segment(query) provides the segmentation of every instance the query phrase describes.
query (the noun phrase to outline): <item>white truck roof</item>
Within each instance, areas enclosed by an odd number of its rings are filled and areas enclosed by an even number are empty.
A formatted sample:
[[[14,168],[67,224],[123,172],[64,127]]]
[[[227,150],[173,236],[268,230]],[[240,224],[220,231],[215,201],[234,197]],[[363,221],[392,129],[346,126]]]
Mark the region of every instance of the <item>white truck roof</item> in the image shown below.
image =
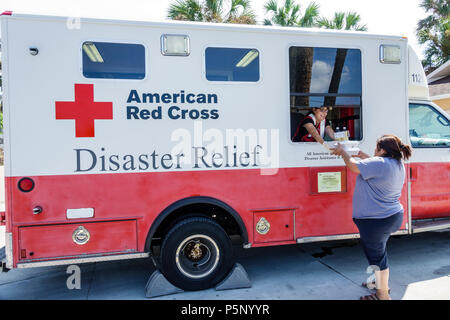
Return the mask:
[[[337,37],[341,36],[348,37],[354,36],[360,38],[374,38],[398,40],[406,38],[402,36],[390,35],[356,31],[346,30],[339,30],[316,28],[287,27],[275,26],[254,25],[222,23],[213,23],[189,21],[170,20],[154,21],[127,20],[96,18],[79,18],[80,22],[106,24],[155,27],[174,28],[179,29],[179,27],[201,29],[224,30],[228,31],[233,30],[244,30],[248,32],[284,33],[293,33],[297,34],[300,33],[313,35],[322,34],[332,34]],[[13,12],[7,15],[9,18],[13,18],[31,20],[40,20],[47,21],[51,20],[58,21],[66,21],[73,18],[65,16],[44,15],[24,14]]]

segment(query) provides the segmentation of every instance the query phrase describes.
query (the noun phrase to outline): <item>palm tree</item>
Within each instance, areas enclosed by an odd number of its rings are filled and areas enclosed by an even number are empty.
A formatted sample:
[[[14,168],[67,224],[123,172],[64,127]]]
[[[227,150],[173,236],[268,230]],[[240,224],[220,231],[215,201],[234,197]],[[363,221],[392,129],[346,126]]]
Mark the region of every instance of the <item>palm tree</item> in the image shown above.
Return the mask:
[[[367,31],[367,26],[360,24],[361,16],[355,12],[336,12],[332,20],[322,17],[318,21],[318,25],[327,29],[332,29],[362,31]]]
[[[228,0],[230,8],[229,10],[225,10],[224,0],[176,0],[176,2],[170,5],[168,11],[168,18],[175,20],[196,21],[207,22],[230,23],[252,24],[256,24],[256,17],[252,9],[251,10],[250,0]]]
[[[299,19],[298,26],[303,27],[316,27],[317,25],[317,20],[319,16],[319,5],[314,2],[313,2],[308,5],[308,6],[305,11],[305,12],[301,18]]]
[[[295,27],[312,27],[316,26],[317,19],[319,16],[319,6],[314,2],[310,3],[302,16],[300,5],[296,4],[294,0],[285,0],[284,5],[279,7],[276,0],[269,0],[264,7],[267,14],[270,14],[270,19],[264,19],[264,25],[273,25]],[[305,93],[309,92],[312,76],[313,48],[295,48],[290,53],[290,92],[300,92]],[[291,96],[291,106],[300,105],[305,106],[309,105],[309,97],[305,96],[299,97]]]
[[[310,47],[292,47],[289,52],[290,90],[291,93],[309,93],[311,85],[312,77],[312,68],[313,64],[314,48]],[[290,99],[291,107],[298,106],[309,106],[310,99],[308,95],[304,96],[297,96],[291,95]]]
[[[328,91],[328,93],[338,93],[341,78],[346,58],[348,49],[337,48],[336,52],[336,56],[332,75]],[[324,106],[335,106],[336,100],[336,96],[326,96],[324,100]]]
[[[427,71],[432,71],[450,59],[450,19],[449,4],[448,0],[422,0],[420,5],[429,15],[418,22],[417,30],[416,30],[419,43],[427,45],[425,52],[425,58],[422,62]]]
[[[360,24],[361,16],[355,12],[335,12],[333,19],[331,20],[323,17],[319,19],[318,23],[320,27],[328,29],[350,30],[357,31],[367,31],[367,26],[364,24]],[[347,54],[348,49],[337,49],[333,71],[329,87],[328,93],[337,93],[339,88],[340,82],[345,61]],[[334,106],[336,101],[336,97],[330,96],[326,96],[324,101],[324,105],[330,106]]]
[[[226,19],[226,23],[252,24],[256,24],[256,16],[251,7],[250,0],[231,0],[231,6],[229,10]]]
[[[300,5],[296,4],[294,0],[285,0],[284,5],[279,7],[276,0],[269,0],[264,6],[266,13],[271,15],[270,19],[264,19],[264,25],[292,26],[308,27],[312,27],[316,25],[316,21],[319,15],[319,5],[313,2],[309,4],[305,11],[305,13],[301,16]]]
[[[168,11],[168,18],[175,20],[199,21],[203,21],[203,12],[201,4],[196,0],[187,0],[183,1],[178,1],[175,3],[170,5]]]

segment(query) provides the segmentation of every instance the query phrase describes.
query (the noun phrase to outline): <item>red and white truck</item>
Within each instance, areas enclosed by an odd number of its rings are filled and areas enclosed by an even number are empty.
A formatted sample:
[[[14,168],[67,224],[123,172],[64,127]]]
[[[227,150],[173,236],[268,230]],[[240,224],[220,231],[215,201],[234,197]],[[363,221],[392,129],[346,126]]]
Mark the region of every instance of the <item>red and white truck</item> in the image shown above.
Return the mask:
[[[425,74],[417,57],[404,37],[311,29],[176,22],[147,22],[80,19],[74,24],[71,18],[4,13],[1,17],[6,208],[0,222],[6,226],[6,268],[21,268],[152,257],[165,277],[176,286],[189,290],[208,288],[222,280],[234,265],[233,245],[239,244],[246,248],[356,238],[360,236],[352,220],[352,197],[356,176],[346,169],[343,161],[316,142],[292,142],[299,122],[312,107],[332,106],[327,116],[335,131],[345,130],[352,144],[369,153],[374,150],[376,139],[383,134],[392,133],[413,146],[413,156],[406,164],[408,174],[401,199],[404,209],[404,221],[398,235],[450,227],[450,116],[429,100]]]

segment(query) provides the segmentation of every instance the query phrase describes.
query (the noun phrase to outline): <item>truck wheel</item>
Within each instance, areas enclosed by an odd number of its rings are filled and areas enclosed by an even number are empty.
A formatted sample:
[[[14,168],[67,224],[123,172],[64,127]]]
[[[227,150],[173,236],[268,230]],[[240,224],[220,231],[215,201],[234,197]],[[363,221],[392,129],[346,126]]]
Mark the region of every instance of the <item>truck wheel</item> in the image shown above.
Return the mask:
[[[230,239],[222,227],[215,222],[207,218],[197,217],[193,217],[182,221],[173,226],[165,237],[161,247],[161,271],[168,280],[174,285],[184,290],[201,290],[211,288],[221,281],[228,273],[234,264],[234,257],[232,245]]]

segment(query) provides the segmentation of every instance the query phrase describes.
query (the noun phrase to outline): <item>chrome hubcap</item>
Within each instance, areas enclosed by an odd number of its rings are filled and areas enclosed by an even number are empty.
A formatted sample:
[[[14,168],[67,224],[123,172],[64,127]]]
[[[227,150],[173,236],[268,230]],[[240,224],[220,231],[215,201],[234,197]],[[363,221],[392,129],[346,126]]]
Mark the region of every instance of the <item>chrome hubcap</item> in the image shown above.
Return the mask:
[[[176,253],[176,264],[179,271],[184,275],[190,278],[196,279],[205,277],[213,272],[217,267],[220,255],[220,252],[216,242],[211,238],[205,235],[197,234],[198,235],[193,235],[183,240],[177,248]]]

